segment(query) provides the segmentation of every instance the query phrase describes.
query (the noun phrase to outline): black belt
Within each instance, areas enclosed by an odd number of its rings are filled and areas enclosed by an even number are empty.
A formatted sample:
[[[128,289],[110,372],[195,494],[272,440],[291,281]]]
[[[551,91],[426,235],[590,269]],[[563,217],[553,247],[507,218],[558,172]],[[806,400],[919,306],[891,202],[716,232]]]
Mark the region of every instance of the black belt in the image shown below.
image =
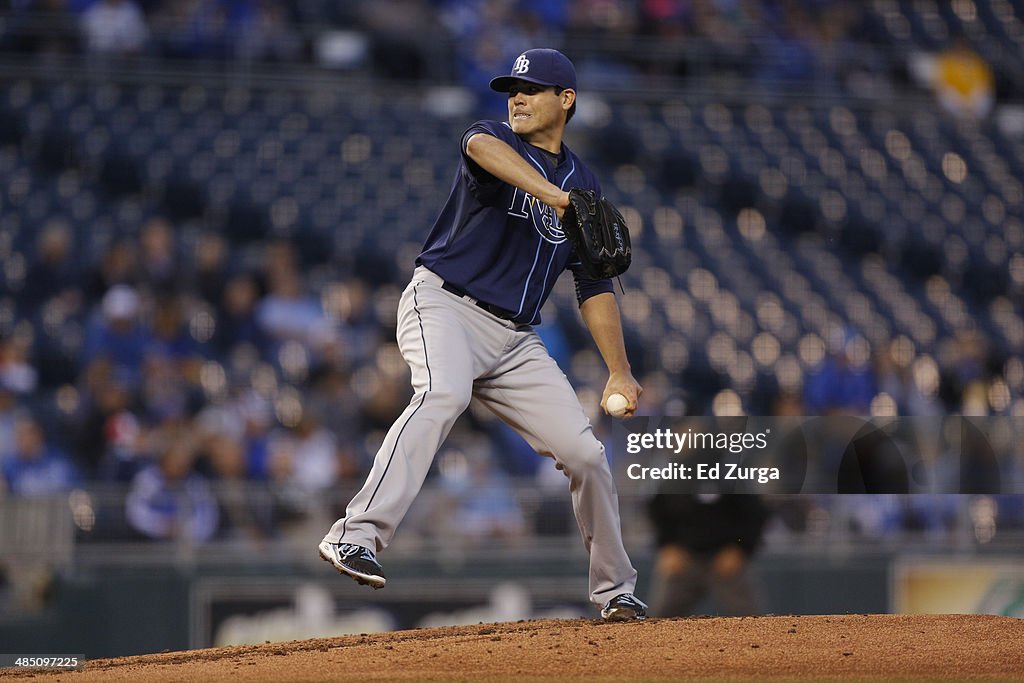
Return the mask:
[[[472,302],[478,307],[499,318],[509,321],[514,321],[515,314],[505,309],[484,302],[471,296],[459,288],[446,281],[442,283],[442,289]]]

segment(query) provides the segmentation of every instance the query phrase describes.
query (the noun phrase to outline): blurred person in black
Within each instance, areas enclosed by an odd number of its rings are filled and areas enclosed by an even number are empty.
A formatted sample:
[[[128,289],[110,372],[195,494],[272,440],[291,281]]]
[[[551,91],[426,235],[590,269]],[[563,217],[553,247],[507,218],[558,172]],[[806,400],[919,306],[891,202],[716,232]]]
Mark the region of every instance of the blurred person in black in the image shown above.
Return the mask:
[[[140,264],[137,244],[132,239],[122,238],[114,241],[105,246],[96,263],[89,267],[83,284],[86,300],[90,302],[99,301],[110,289],[119,284],[135,286],[140,282]]]
[[[657,549],[651,599],[651,615],[662,617],[690,615],[704,597],[710,596],[721,613],[732,616],[761,613],[760,598],[748,570],[749,561],[760,545],[763,530],[769,511],[759,496],[744,494],[690,494],[658,493],[649,501],[648,512],[654,528]]]
[[[181,264],[178,257],[174,228],[167,218],[158,215],[150,218],[143,224],[139,232],[137,253],[140,267],[138,275],[139,286],[161,297],[167,297],[181,290]]]
[[[215,351],[221,359],[229,360],[233,353],[243,345],[248,347],[260,358],[268,357],[270,346],[270,338],[261,326],[257,318],[257,307],[260,302],[260,290],[258,281],[254,276],[246,273],[239,273],[230,277],[224,285],[222,296],[212,300],[217,304],[216,324],[212,343]]]
[[[61,308],[69,313],[76,312],[82,303],[82,293],[79,287],[81,276],[78,266],[74,259],[75,245],[74,235],[67,223],[60,219],[51,219],[44,226],[36,242],[35,254],[26,274],[25,283],[17,298],[20,316],[30,317],[39,313],[43,306],[59,297]]]

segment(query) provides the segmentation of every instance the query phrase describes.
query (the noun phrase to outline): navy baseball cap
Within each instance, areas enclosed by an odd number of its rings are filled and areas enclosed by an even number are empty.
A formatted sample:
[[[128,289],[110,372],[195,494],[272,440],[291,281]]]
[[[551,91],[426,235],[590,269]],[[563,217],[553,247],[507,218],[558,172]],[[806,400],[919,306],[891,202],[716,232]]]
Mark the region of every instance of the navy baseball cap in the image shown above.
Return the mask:
[[[494,77],[490,82],[490,88],[498,92],[508,92],[513,83],[518,80],[525,81],[541,85],[576,90],[576,71],[571,61],[559,51],[548,48],[535,48],[522,53],[513,63],[510,75]]]

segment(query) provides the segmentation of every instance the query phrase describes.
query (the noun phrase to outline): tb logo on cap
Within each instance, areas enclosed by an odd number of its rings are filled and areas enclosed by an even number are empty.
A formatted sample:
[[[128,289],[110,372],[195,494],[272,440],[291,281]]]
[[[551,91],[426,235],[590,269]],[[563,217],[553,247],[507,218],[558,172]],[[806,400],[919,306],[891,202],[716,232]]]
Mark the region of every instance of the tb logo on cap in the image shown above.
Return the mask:
[[[524,53],[518,57],[513,66],[512,71],[517,74],[523,74],[529,71],[529,67],[530,61],[526,57]]]

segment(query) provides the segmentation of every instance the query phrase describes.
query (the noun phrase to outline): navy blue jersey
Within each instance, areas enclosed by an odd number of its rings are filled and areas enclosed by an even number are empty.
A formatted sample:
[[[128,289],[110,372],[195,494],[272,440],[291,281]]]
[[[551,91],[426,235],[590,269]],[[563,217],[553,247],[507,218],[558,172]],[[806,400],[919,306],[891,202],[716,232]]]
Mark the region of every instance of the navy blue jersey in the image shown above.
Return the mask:
[[[494,136],[510,145],[549,181],[565,190],[576,187],[602,192],[596,177],[564,143],[558,157],[521,140],[505,122],[481,121],[472,125],[462,136],[462,156],[449,197],[432,228],[417,262],[473,297],[513,313],[515,322],[522,324],[539,324],[541,309],[560,274],[567,268],[572,270],[576,283],[577,298],[581,302],[598,293],[613,291],[611,280],[590,280],[579,271],[580,265],[553,209],[517,188],[494,177],[470,159],[466,151],[466,143],[473,134],[482,133]]]

